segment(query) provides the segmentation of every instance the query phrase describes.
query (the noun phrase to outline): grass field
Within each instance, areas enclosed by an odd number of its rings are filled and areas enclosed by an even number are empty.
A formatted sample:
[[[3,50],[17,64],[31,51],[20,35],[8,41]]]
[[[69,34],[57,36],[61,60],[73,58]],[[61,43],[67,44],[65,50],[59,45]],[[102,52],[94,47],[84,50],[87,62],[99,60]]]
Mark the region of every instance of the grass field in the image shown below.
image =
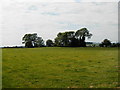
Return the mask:
[[[10,48],[2,49],[3,57],[3,75],[3,83],[3,88],[112,88],[117,87],[118,83],[118,49],[116,48],[92,48],[88,47],[84,48],[80,48],[50,47],[44,47],[42,48]]]

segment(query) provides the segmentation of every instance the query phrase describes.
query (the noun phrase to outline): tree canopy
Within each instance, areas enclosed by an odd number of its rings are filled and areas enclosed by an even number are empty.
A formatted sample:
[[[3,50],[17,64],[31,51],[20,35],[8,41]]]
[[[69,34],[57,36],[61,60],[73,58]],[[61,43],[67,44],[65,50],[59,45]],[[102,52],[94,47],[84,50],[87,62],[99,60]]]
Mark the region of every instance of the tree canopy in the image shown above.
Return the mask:
[[[48,39],[46,42],[46,46],[50,47],[54,46],[54,44],[52,40]]]
[[[63,46],[68,47],[66,46],[75,47],[86,47],[86,43],[85,40],[87,36],[89,40],[90,37],[91,39],[92,34],[88,32],[90,31],[87,30],[87,28],[83,28],[76,31],[77,32],[72,31],[60,33],[59,32],[56,38],[55,37],[55,42],[56,46]]]
[[[100,45],[102,47],[108,47],[109,46],[110,48],[111,44],[111,41],[107,39],[104,39]]]
[[[38,38],[37,33],[32,33],[34,34],[25,34],[23,38],[22,37],[23,43],[26,45],[24,46],[28,48],[37,47],[44,46],[44,42],[42,38],[43,37],[39,37]]]

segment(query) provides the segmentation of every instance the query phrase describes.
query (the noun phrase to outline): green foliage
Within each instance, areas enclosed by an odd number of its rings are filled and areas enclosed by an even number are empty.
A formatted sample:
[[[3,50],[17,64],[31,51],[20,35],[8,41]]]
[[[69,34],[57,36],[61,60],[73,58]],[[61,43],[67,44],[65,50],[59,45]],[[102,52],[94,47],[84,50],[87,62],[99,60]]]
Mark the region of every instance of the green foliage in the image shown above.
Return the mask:
[[[37,37],[37,39],[36,39],[34,44],[36,48],[37,47],[41,47],[44,46],[44,42],[42,38],[43,37]]]
[[[78,44],[80,47],[86,47],[85,38],[86,37],[88,37],[88,39],[91,38],[92,34],[88,32],[90,31],[87,30],[87,28],[83,28],[79,30],[77,30],[77,33],[76,31],[75,36],[78,40],[79,41]]]
[[[102,47],[110,47],[111,45],[111,41],[107,39],[104,39],[102,43],[99,45]]]
[[[120,43],[113,43],[112,42],[111,47],[120,47]]]
[[[13,48],[14,49],[9,49],[7,48],[2,50],[3,57],[2,62],[2,87],[5,88],[114,88],[118,86],[118,49],[116,48],[99,48],[101,47],[95,48],[97,47],[92,48],[88,47],[84,48],[85,47],[77,48],[72,48],[66,47],[68,48],[60,47],[52,47],[48,48],[46,47],[44,48],[21,48],[17,49]]]
[[[47,40],[46,42],[46,46],[53,46],[68,47],[84,47],[86,46],[85,39],[87,37],[89,38],[93,35],[86,29],[88,28],[82,28],[82,29],[75,31],[77,32],[72,31],[66,32],[61,33],[61,32],[57,34],[57,37],[55,38],[55,42],[54,44],[52,40]],[[22,40],[25,41],[22,43],[25,43],[25,47],[29,47],[27,48],[31,47],[35,47],[44,46],[44,42],[42,38],[43,37],[39,37],[38,38],[37,33],[33,33],[35,34],[25,34]]]
[[[50,47],[54,46],[54,44],[52,40],[48,39],[46,42],[46,46]]]
[[[32,34],[25,34],[23,38],[21,39],[25,42],[22,43],[25,43],[25,47],[29,47],[27,48],[33,47],[32,40],[33,42]]]
[[[55,42],[57,46],[71,46],[72,39],[74,38],[74,31],[70,31],[68,32],[58,33],[57,37],[55,38]]]
[[[57,37],[55,39],[56,46],[63,46],[68,47],[66,46],[75,47],[77,46],[84,47],[86,46],[85,40],[85,37],[91,38],[92,34],[90,33],[89,32],[86,28],[82,28],[82,29],[75,31],[77,32],[72,31],[60,33],[58,33]]]
[[[22,39],[24,44],[25,42],[25,47],[31,48],[32,47],[37,47],[44,46],[44,42],[42,38],[37,36],[37,33],[32,33],[34,34],[25,34],[23,38]]]

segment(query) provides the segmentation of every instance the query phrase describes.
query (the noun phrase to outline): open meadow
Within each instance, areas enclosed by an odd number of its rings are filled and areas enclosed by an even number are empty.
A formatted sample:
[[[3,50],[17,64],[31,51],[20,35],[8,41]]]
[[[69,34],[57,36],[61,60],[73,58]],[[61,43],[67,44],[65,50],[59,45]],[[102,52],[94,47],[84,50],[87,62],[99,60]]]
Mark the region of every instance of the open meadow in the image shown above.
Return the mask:
[[[2,80],[3,88],[113,88],[118,86],[118,49],[116,48],[112,48],[88,47],[82,48],[58,47],[44,47],[40,48],[6,48],[2,49],[2,65],[3,71],[2,76],[3,82]]]

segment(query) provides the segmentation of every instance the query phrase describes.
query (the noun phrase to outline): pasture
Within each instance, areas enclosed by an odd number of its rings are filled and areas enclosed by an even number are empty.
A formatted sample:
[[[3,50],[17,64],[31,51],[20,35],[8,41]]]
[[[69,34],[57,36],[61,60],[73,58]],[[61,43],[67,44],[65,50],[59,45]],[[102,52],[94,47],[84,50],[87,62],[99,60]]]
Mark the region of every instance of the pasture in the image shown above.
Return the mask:
[[[6,48],[2,49],[2,71],[2,84],[3,88],[113,88],[118,86],[118,49],[116,48],[107,48],[93,47],[95,48],[90,47],[82,48],[58,47],[44,47],[40,48]]]

